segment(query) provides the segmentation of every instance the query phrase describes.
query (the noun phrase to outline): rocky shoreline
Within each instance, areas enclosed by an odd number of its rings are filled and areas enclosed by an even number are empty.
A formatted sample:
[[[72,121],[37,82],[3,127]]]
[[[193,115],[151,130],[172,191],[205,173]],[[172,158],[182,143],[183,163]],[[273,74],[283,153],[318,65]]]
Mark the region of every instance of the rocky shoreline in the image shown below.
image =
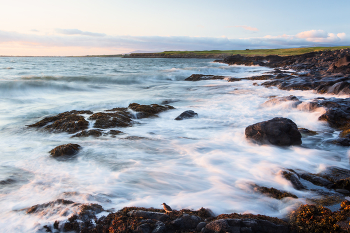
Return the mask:
[[[99,204],[83,204],[61,199],[48,203],[40,204],[21,210],[28,214],[42,214],[49,208],[59,212],[71,209],[63,216],[69,216],[67,221],[55,222],[50,225],[44,226],[43,231],[50,232],[132,232],[148,233],[177,232],[232,232],[236,233],[303,232],[350,232],[350,202],[345,198],[350,196],[350,170],[337,167],[328,167],[325,171],[315,174],[306,171],[286,168],[280,171],[279,175],[290,182],[295,189],[308,191],[315,193],[315,198],[307,201],[311,204],[301,205],[285,219],[281,219],[260,215],[231,213],[215,216],[207,209],[192,210],[184,209],[167,213],[162,209],[134,207],[126,207],[116,212],[104,210]],[[253,83],[253,85],[261,85],[268,88],[274,86],[283,90],[313,90],[321,94],[350,95],[350,49],[345,50],[315,52],[301,55],[285,57],[276,56],[256,57],[246,57],[238,55],[227,57],[222,60],[215,60],[231,65],[256,65],[275,68],[273,72],[262,75],[244,78],[248,80],[265,80],[261,84]],[[86,110],[65,112],[51,117],[47,117],[27,127],[58,133],[63,132],[71,133],[72,137],[109,136],[124,135],[121,131],[108,129],[116,127],[130,127],[137,123],[137,119],[149,117],[157,117],[158,113],[175,108],[169,105],[142,105],[133,102],[126,108],[115,108],[96,113]],[[268,106],[283,102],[290,102],[293,107],[308,111],[313,111],[320,107],[326,108],[326,112],[320,116],[319,120],[328,122],[330,126],[337,130],[341,131],[339,138],[330,142],[341,146],[350,146],[350,98],[317,98],[310,102],[304,103],[294,96],[271,97],[264,104]],[[256,143],[263,144],[267,143],[280,146],[301,145],[301,138],[317,133],[310,130],[298,128],[296,124],[289,119],[283,118],[274,118],[269,121],[259,122],[246,128],[246,137],[251,139]],[[250,183],[251,191],[259,193],[275,199],[298,198],[296,195],[270,187],[265,187]],[[76,156],[79,152],[80,146],[76,144],[66,144],[57,147],[50,151],[52,157]],[[220,79],[232,82],[245,80],[242,78],[228,77],[205,74],[194,74],[185,80],[187,81],[215,80]],[[199,115],[195,112],[188,110],[173,120],[185,120]],[[303,185],[301,180],[305,180],[320,188],[312,189]],[[340,206],[334,212],[327,208],[335,205]],[[93,129],[88,128],[89,123],[86,119],[93,121]],[[103,211],[105,216],[97,217]],[[135,140],[130,136],[124,138]]]

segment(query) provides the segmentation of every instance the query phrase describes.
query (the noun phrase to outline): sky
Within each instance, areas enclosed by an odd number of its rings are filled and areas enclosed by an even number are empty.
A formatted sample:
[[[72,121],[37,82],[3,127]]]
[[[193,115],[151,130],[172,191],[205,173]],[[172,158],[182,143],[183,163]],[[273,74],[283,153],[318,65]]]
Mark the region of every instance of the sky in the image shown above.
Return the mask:
[[[269,48],[285,48],[311,46],[335,46],[350,45],[350,0],[331,1],[327,0],[215,0],[74,0],[0,0],[0,55],[37,56],[67,56],[116,54],[127,53],[136,51],[149,52],[176,50],[223,50]]]

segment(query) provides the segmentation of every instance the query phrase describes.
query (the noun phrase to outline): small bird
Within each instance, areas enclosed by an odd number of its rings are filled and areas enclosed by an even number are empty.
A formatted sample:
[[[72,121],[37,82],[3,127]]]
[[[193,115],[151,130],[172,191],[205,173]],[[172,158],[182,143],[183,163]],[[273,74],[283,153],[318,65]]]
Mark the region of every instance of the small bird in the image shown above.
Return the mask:
[[[165,203],[164,203],[160,205],[163,205],[163,207],[166,213],[171,213],[172,211],[171,207],[169,206]]]

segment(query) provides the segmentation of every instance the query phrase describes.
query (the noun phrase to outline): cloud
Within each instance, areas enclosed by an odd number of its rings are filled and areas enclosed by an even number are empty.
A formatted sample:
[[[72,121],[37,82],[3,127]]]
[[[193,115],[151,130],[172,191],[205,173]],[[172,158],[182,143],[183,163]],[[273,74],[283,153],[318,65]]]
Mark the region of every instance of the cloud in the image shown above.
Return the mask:
[[[227,28],[237,27],[235,28],[239,27],[237,28],[242,28],[249,31],[259,31],[258,28],[256,28],[244,25],[240,25],[242,26],[227,26]]]
[[[297,34],[296,37],[304,39],[310,42],[323,43],[336,43],[341,41],[345,39],[346,37],[345,33],[340,33],[336,34],[332,33],[328,33],[322,30],[311,30],[309,31],[305,31]]]
[[[264,37],[259,37],[232,39],[225,37],[199,37],[177,36],[111,36],[107,35],[101,36],[88,36],[86,33],[76,29],[65,30],[64,33],[47,35],[29,34],[17,33],[19,32],[0,31],[0,45],[4,48],[10,43],[19,45],[31,48],[54,48],[66,48],[67,52],[71,48],[83,48],[98,51],[98,47],[102,51],[121,51],[125,52],[137,50],[150,51],[183,50],[221,50],[270,48],[285,48],[309,46],[330,46],[349,45],[350,43],[345,33],[326,33],[317,31],[315,32],[302,32],[295,35],[286,35],[286,34],[275,36],[268,35]],[[0,55],[3,53],[0,49]]]
[[[82,35],[86,36],[103,37],[107,35],[103,33],[96,33],[92,32],[82,31],[78,29],[55,29],[56,32],[60,34],[67,35]]]

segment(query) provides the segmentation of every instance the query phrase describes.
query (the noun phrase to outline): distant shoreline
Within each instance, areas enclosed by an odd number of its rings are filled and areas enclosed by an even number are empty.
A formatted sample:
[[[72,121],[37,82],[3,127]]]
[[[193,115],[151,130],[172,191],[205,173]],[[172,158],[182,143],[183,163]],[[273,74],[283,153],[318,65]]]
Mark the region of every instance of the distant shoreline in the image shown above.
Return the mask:
[[[299,55],[307,53],[319,51],[334,50],[338,50],[343,49],[350,48],[350,44],[349,46],[323,47],[311,47],[299,48],[277,49],[256,49],[234,50],[215,50],[193,51],[168,51],[152,53],[138,53],[122,54],[100,55],[94,55],[72,56],[24,56],[0,55],[0,57],[80,57],[84,58],[97,57],[104,57],[108,58],[112,57],[135,58],[203,58],[222,59],[234,55],[238,54],[244,56],[262,56],[275,55],[284,56]]]

